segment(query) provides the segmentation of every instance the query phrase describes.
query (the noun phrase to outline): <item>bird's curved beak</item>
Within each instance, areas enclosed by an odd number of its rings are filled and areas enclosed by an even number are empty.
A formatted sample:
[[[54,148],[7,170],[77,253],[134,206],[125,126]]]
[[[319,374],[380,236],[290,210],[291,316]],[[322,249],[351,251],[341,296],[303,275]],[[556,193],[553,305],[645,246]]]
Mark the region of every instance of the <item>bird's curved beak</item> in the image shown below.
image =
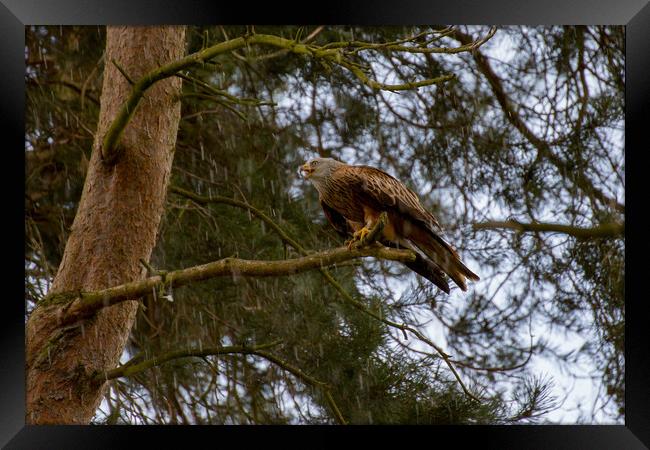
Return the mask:
[[[300,167],[300,171],[303,177],[305,178],[309,178],[309,177],[312,173],[315,170],[307,163],[306,163],[301,166]]]

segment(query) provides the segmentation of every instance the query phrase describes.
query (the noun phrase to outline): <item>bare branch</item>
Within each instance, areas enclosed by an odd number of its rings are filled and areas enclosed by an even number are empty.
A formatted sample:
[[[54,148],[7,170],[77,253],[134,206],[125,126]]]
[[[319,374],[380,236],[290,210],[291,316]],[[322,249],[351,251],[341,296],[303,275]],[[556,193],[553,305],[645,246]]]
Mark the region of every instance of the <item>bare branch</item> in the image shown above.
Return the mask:
[[[493,26],[483,38],[474,41],[464,42],[458,47],[436,47],[406,46],[402,44],[416,41],[419,38],[428,34],[433,34],[433,32],[424,32],[414,36],[394,42],[384,43],[371,43],[359,41],[344,41],[327,44],[324,48],[344,48],[354,50],[355,52],[367,50],[388,50],[408,53],[437,54],[455,54],[465,52],[472,51],[480,47],[496,34],[497,28]],[[448,35],[452,33],[452,29],[441,30],[440,34],[444,35]]]
[[[580,239],[605,238],[623,238],[625,230],[625,223],[607,223],[591,228],[586,228],[560,224],[548,223],[524,223],[513,220],[505,221],[491,221],[473,224],[473,229],[511,229],[520,232],[553,232],[567,234]]]
[[[229,101],[238,104],[246,106],[276,106],[275,102],[262,101],[252,98],[242,98],[234,96],[223,90],[215,88],[209,84],[197,79],[181,73],[177,73],[176,76],[186,81],[199,86],[212,95],[223,97]]]

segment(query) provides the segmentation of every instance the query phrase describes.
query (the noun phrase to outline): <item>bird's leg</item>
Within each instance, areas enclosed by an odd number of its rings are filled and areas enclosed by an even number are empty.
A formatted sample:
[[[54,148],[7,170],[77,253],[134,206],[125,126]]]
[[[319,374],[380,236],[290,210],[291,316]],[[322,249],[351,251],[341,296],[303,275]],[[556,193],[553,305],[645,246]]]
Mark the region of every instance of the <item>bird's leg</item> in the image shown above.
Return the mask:
[[[362,240],[368,235],[370,231],[368,226],[364,226],[353,234],[353,237],[360,241],[364,241]]]
[[[364,244],[364,240],[374,225],[371,221],[368,221],[363,227],[357,230],[353,234],[352,239],[351,239],[345,243],[350,251],[353,248],[354,244],[358,242],[360,246]]]
[[[346,244],[349,250],[352,250],[353,246],[357,243],[361,243],[363,239],[367,236],[369,232],[368,228],[364,226],[360,229],[354,232],[352,238],[346,242]]]
[[[352,250],[354,244],[358,242],[359,244],[362,243],[364,238],[368,235],[369,231],[369,230],[365,225],[364,227],[354,232],[353,235],[352,239],[348,240],[345,244],[346,244],[349,250]]]

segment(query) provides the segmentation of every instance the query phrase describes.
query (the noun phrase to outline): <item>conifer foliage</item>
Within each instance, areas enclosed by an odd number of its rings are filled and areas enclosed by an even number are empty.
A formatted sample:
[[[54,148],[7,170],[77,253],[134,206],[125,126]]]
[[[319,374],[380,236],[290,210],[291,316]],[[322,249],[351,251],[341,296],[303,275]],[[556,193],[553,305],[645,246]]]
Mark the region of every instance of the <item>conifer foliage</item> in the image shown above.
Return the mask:
[[[117,69],[133,92],[146,91],[166,81],[183,81],[179,96],[180,116],[164,208],[151,258],[142,260],[138,281],[159,277],[138,299],[138,311],[119,363],[108,371],[87,373],[104,396],[91,421],[102,424],[463,424],[545,423],[566,415],[582,422],[622,423],[624,416],[624,32],[622,27],[331,27],[186,27],[184,54],[146,74],[132,72],[127,63],[106,59],[106,28],[33,26],[26,29],[25,241],[25,291],[28,318],[41,308],[72,305],[78,293],[51,295],[52,284],[63,257],[95,150],[102,151],[105,165],[121,165],[119,117],[130,127],[132,109],[126,108],[93,149],[106,93],[101,91],[108,68]],[[316,191],[298,175],[298,166],[317,155],[378,167],[405,182],[439,220],[467,262],[482,278],[464,293],[454,288],[449,296],[386,256],[352,257],[325,267],[261,277],[236,268],[239,260],[274,263],[328,253],[344,244],[322,214]],[[196,277],[174,286],[175,271],[227,259],[228,275]],[[65,357],[68,323],[47,344]],[[574,381],[598,392],[579,405]],[[94,320],[95,308],[73,326]]]

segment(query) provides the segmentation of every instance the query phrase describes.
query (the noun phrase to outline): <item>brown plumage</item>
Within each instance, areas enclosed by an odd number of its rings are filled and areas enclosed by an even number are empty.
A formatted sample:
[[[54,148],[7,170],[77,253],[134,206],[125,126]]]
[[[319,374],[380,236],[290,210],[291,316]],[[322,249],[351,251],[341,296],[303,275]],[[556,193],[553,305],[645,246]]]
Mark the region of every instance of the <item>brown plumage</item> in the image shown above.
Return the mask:
[[[416,252],[417,258],[415,262],[405,264],[412,270],[429,280],[448,294],[449,287],[444,274],[450,277],[464,292],[467,288],[466,279],[479,280],[478,276],[465,266],[457,253],[441,236],[442,229],[435,217],[422,207],[416,194],[392,176],[378,169],[368,166],[351,166],[330,158],[316,158],[301,166],[304,176],[312,182],[318,191],[321,204],[327,218],[337,231],[343,235],[351,235],[356,239],[366,234],[375,224],[381,212],[386,212],[388,219],[381,236],[381,242],[392,247],[408,248]]]

